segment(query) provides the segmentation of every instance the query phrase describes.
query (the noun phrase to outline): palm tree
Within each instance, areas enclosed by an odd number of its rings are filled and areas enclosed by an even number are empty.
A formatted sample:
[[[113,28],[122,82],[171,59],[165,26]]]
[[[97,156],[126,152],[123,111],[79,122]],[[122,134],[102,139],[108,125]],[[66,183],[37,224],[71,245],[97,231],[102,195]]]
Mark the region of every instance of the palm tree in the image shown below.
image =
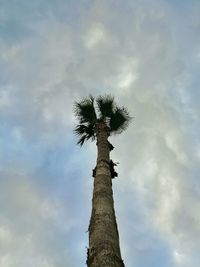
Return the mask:
[[[96,97],[96,109],[94,105],[94,97],[91,96],[79,102],[75,102],[74,109],[75,116],[77,117],[79,124],[75,127],[74,131],[80,138],[77,144],[83,145],[86,140],[96,140],[97,150],[97,163],[95,169],[93,170],[94,182],[91,217],[89,227],[89,245],[86,262],[88,267],[125,267],[121,257],[119,242],[119,238],[116,220],[114,208],[112,185],[112,178],[118,175],[114,171],[114,165],[110,157],[110,152],[114,147],[109,143],[108,138],[110,135],[120,133],[126,129],[131,119],[126,108],[117,106],[113,97],[109,95]]]

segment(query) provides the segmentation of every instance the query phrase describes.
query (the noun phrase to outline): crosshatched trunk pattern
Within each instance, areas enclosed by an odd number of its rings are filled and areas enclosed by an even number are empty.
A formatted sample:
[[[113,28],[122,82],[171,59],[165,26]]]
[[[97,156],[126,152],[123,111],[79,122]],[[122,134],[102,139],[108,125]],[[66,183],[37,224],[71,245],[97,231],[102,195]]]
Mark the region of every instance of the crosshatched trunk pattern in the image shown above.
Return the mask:
[[[87,267],[125,267],[121,257],[119,242],[119,237],[115,215],[113,197],[112,184],[112,180],[110,170],[110,152],[108,143],[109,129],[104,122],[100,122],[96,125],[97,149],[97,159],[96,172],[94,180],[94,184],[92,204],[92,212],[89,227],[89,245],[87,263]]]

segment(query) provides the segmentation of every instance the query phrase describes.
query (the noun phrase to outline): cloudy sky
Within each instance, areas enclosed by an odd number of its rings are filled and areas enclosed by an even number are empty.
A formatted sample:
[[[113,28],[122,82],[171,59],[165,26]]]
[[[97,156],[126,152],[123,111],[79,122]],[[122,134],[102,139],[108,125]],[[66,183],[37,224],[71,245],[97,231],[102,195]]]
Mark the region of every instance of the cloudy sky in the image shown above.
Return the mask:
[[[116,213],[120,235],[121,251],[126,267],[198,267],[200,260],[200,181],[199,177],[200,153],[199,137],[200,133],[200,96],[199,83],[200,61],[200,0],[79,0],[75,1],[69,0],[0,0],[0,208],[0,267],[84,267],[86,259],[86,247],[88,243],[88,229],[91,207],[92,185],[91,171],[95,165],[96,149],[95,143],[89,143],[80,149],[76,144],[76,138],[72,131],[76,122],[72,112],[73,102],[91,94],[96,95],[108,93],[113,94],[118,104],[126,106],[134,118],[129,128],[120,135],[109,138],[115,147],[111,157],[121,164],[116,168],[120,176],[113,183]]]

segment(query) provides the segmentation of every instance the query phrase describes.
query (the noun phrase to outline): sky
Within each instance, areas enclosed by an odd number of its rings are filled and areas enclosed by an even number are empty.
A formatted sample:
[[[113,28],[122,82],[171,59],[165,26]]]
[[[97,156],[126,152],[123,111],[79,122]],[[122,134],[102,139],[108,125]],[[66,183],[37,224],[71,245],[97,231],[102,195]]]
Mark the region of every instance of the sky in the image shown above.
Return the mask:
[[[107,94],[112,94],[119,105],[126,107],[134,118],[128,129],[120,135],[109,137],[115,148],[111,153],[111,158],[120,163],[117,167],[118,177],[113,182],[115,208],[120,237],[121,254],[126,267],[198,267],[200,260],[200,181],[199,177],[200,155],[200,107],[199,73],[200,69],[200,0],[129,0],[125,1],[115,0],[54,0],[0,0],[0,212],[0,267],[85,267],[88,240],[87,232],[90,216],[93,181],[92,170],[96,163],[96,143],[89,142],[81,148],[76,145],[77,140],[73,133],[76,122],[73,112],[73,103],[91,94],[95,96]]]

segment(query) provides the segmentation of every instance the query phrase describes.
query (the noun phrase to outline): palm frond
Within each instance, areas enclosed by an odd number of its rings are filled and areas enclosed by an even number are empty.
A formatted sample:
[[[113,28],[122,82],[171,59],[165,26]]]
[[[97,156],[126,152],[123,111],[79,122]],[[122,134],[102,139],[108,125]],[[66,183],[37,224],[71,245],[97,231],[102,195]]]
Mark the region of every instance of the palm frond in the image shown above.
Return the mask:
[[[87,126],[83,124],[79,124],[81,125],[78,125],[75,127],[74,132],[76,135],[80,136],[86,133],[87,131]]]
[[[118,134],[124,131],[128,126],[132,118],[130,116],[126,108],[123,107],[121,108],[117,106],[116,106],[115,110],[112,115],[110,121],[110,132],[114,134]]]
[[[95,133],[95,129],[93,125],[91,124],[87,125],[81,124],[79,125],[77,125],[74,130],[75,134],[79,136],[83,136],[81,135],[85,134],[89,136],[93,136]]]
[[[96,100],[98,111],[99,111],[100,119],[105,119],[103,118],[109,117],[109,118],[111,117],[115,107],[114,98],[114,97],[110,95],[106,95],[104,96],[99,96]]]
[[[74,132],[77,136],[81,137],[77,143],[78,144],[80,144],[82,146],[85,141],[91,139],[93,141],[95,138],[95,129],[94,125],[90,124],[88,125],[80,124],[75,127]]]
[[[77,143],[78,145],[79,143],[81,147],[84,143],[86,138],[86,135],[83,135],[79,140]]]
[[[109,129],[110,134],[116,134],[120,133],[126,129],[131,119],[132,119],[129,114],[126,108],[117,106],[114,101],[114,97],[110,95],[100,96],[96,99],[97,108],[98,114],[98,118],[94,106],[94,97],[90,95],[88,98],[86,98],[79,102],[75,102],[74,107],[74,113],[78,120],[79,124],[75,127],[74,132],[80,138],[77,143],[78,144],[83,145],[85,141],[91,139],[92,141],[95,140],[96,123],[101,121],[105,122]]]
[[[94,106],[94,97],[91,95],[87,98],[79,102],[75,102],[74,107],[74,113],[77,118],[79,122],[80,123],[84,123],[95,124],[97,119],[97,118]]]

